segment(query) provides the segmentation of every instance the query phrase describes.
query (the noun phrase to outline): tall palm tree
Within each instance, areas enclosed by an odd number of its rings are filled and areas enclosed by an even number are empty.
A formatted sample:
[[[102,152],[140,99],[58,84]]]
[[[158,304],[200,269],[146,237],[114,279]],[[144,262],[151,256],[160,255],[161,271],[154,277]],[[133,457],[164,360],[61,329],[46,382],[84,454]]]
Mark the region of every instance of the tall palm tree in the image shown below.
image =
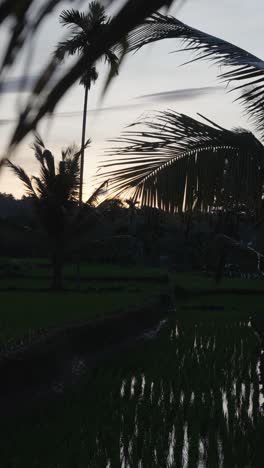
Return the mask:
[[[24,45],[32,43],[39,28],[52,12],[64,0],[44,0],[40,2],[36,0],[2,0],[0,7],[0,23],[7,27],[8,41],[3,53],[4,58],[0,68],[0,78],[4,78],[4,73],[11,68],[21,56]],[[86,59],[81,55],[71,68],[61,74],[55,85],[50,86],[54,74],[58,69],[56,61],[52,60],[45,64],[28,102],[19,116],[17,124],[10,141],[10,146],[16,145],[33,129],[35,129],[39,121],[47,114],[52,113],[58,103],[73,84],[77,82],[83,74]],[[122,5],[109,25],[109,28],[103,30],[98,36],[98,40],[90,44],[89,49],[90,62],[94,63],[105,54],[105,50],[110,48],[124,39],[127,33],[143,21],[146,17],[164,6],[169,7],[172,3],[176,3],[180,0],[126,0]],[[120,0],[108,0],[108,4],[118,5]]]
[[[222,80],[238,83],[236,89],[243,90],[239,99],[244,105],[247,112],[259,135],[260,140],[250,132],[243,129],[228,130],[205,118],[203,122],[173,111],[161,112],[144,121],[136,122],[136,128],[125,132],[123,136],[115,141],[120,145],[110,151],[110,158],[103,164],[104,170],[103,177],[110,179],[109,190],[118,195],[127,191],[132,191],[134,198],[140,198],[143,204],[177,212],[197,210],[206,211],[219,208],[244,207],[258,218],[262,210],[262,204],[264,177],[264,147],[262,143],[264,136],[264,61],[234,45],[186,25],[173,17],[155,14],[128,36],[129,51],[136,50],[149,43],[168,38],[178,38],[182,40],[183,48],[197,53],[194,60],[203,59],[212,60],[219,64],[228,67],[228,71],[219,75]],[[113,168],[113,164],[118,164],[118,168]]]
[[[104,7],[97,1],[92,1],[89,5],[88,13],[83,13],[73,9],[63,11],[60,16],[60,21],[62,25],[72,29],[72,36],[65,41],[58,44],[55,54],[60,61],[64,60],[67,55],[70,56],[77,54],[85,58],[83,66],[83,70],[80,82],[85,88],[83,114],[81,152],[80,169],[80,180],[79,203],[82,204],[83,181],[85,142],[88,99],[88,93],[93,82],[94,84],[98,77],[98,72],[90,59],[89,52],[91,46],[97,39],[98,35],[102,34],[105,29],[109,28],[110,20],[106,15]],[[104,51],[103,56],[110,66],[110,77],[118,72],[118,58],[113,48],[109,48]]]
[[[82,219],[82,211],[76,210],[78,197],[80,177],[80,151],[76,151],[75,147],[69,147],[63,152],[56,170],[54,157],[50,151],[46,149],[44,144],[40,137],[37,137],[33,146],[35,156],[40,166],[39,176],[29,177],[23,169],[9,161],[8,165],[23,183],[29,196],[33,198],[36,213],[41,223],[49,238],[51,259],[53,270],[53,275],[52,288],[57,290],[62,288],[62,274],[66,245],[67,247],[70,238],[74,237],[79,230]]]

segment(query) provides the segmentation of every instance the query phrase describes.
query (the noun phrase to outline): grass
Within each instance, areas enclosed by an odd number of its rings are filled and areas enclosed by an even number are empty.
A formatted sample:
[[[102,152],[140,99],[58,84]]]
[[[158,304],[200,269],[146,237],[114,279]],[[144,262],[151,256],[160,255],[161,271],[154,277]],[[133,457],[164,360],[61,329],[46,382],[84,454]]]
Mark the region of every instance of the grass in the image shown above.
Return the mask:
[[[81,263],[80,266],[80,271],[81,277],[90,278],[97,278],[106,277],[110,279],[125,277],[133,279],[138,277],[143,278],[158,278],[163,275],[167,275],[167,270],[164,268],[153,268],[140,265],[123,265],[125,266],[107,264]],[[50,263],[48,260],[41,258],[37,259],[23,258],[15,258],[11,259],[2,257],[0,260],[0,271],[1,273],[1,268],[9,272],[10,276],[14,275],[25,276],[30,276],[46,278],[51,275]],[[77,265],[73,263],[66,263],[64,270],[65,277],[70,276],[76,276],[77,272]]]
[[[0,276],[0,295],[1,301],[0,324],[0,349],[9,349],[14,347],[17,343],[28,342],[43,330],[48,330],[76,322],[86,321],[111,315],[118,310],[125,310],[131,305],[140,304],[154,294],[168,290],[166,282],[156,281],[165,277],[167,269],[161,268],[151,268],[140,266],[125,266],[98,264],[81,264],[81,276],[84,280],[80,283],[80,291],[76,291],[76,281],[74,277],[76,272],[76,266],[72,264],[66,265],[65,276],[72,279],[65,279],[66,292],[54,293],[48,290],[50,283],[50,271],[49,262],[44,259],[6,259],[0,258],[0,273],[5,268],[8,274]],[[264,311],[264,295],[257,295],[244,296],[216,293],[217,289],[227,291],[232,289],[258,291],[264,291],[264,282],[260,280],[230,279],[224,279],[218,284],[212,279],[202,274],[192,273],[173,273],[172,278],[173,284],[185,289],[189,293],[205,292],[215,291],[212,295],[200,295],[191,299],[176,297],[177,313],[191,317],[197,313],[197,309],[202,308],[205,316],[211,317],[213,308],[218,307],[216,314],[232,314],[232,316],[248,317],[255,314],[261,315]],[[128,281],[119,281],[124,276]]]
[[[76,281],[76,264],[67,264],[64,269],[65,283],[64,281],[65,291],[58,293],[49,291],[51,273],[49,262],[44,259],[12,258],[14,259],[0,258],[0,287],[1,301],[0,324],[0,349],[11,349],[19,343],[28,342],[43,330],[48,330],[75,322],[86,321],[107,316],[121,310],[125,310],[131,305],[140,304],[154,294],[167,288],[167,282],[156,283],[156,279],[162,279],[166,273],[165,269],[136,266],[125,266],[98,264],[82,264],[80,273],[82,280],[78,291]],[[127,281],[120,281],[120,278],[127,278]]]
[[[0,333],[0,348],[9,349],[15,346],[16,344],[30,341],[32,337],[39,333],[43,330],[47,330],[59,327],[75,322],[87,321],[108,316],[120,310],[126,310],[129,306],[140,304],[153,295],[153,290],[150,284],[140,284],[128,285],[124,290],[115,291],[95,292],[84,293],[72,292],[67,292],[55,293],[47,291],[27,292],[20,291],[18,292],[1,291]]]
[[[255,291],[263,291],[264,295],[264,280],[258,279],[250,280],[252,279],[228,278],[224,278],[218,283],[212,278],[200,273],[174,273],[172,276],[173,282],[180,287],[193,292],[207,290],[218,290],[245,289]]]

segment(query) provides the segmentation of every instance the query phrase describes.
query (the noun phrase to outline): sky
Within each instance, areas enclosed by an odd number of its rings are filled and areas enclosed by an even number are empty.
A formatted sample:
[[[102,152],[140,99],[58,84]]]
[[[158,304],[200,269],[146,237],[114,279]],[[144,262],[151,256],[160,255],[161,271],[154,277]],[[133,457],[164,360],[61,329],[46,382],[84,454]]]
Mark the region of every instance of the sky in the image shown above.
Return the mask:
[[[153,111],[170,109],[196,117],[198,112],[227,128],[240,126],[253,130],[244,115],[242,107],[234,102],[234,94],[227,93],[216,78],[219,71],[215,65],[204,62],[180,66],[192,56],[188,53],[173,53],[181,44],[176,40],[166,40],[147,46],[135,54],[129,55],[103,101],[101,93],[107,70],[103,63],[98,64],[100,78],[91,89],[89,96],[89,109],[87,123],[87,136],[93,140],[85,155],[84,194],[87,198],[96,186],[95,175],[107,149],[111,146],[109,140],[119,137],[126,126]],[[170,13],[191,26],[224,39],[237,45],[262,58],[264,4],[263,0],[186,0],[179,10],[175,3]],[[0,154],[4,155],[9,136],[13,128],[17,113],[28,96],[27,92],[16,94],[16,83],[22,75],[37,76],[44,64],[49,58],[57,43],[65,34],[59,23],[59,14],[62,9],[71,7],[70,1],[65,1],[52,15],[41,29],[32,51],[34,52],[30,71],[26,70],[23,58],[11,72],[5,92],[0,95]],[[67,94],[58,106],[52,119],[42,122],[38,129],[47,146],[59,159],[61,149],[73,143],[80,145],[84,88],[76,84]],[[38,167],[30,146],[34,138],[30,134],[17,149],[14,161],[22,166],[30,174],[36,174]],[[23,184],[6,168],[0,175],[0,192],[13,193],[17,198],[24,194]],[[5,39],[3,30],[0,39]],[[84,2],[84,7],[90,2]]]

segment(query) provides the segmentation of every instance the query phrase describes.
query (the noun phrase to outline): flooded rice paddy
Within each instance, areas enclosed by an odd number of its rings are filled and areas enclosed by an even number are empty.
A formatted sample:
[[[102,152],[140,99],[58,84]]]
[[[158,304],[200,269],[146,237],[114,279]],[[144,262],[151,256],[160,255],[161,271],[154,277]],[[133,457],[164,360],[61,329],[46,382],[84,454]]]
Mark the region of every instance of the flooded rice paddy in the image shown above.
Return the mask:
[[[4,462],[0,466],[42,468],[161,468],[165,467],[188,468],[248,468],[263,467],[262,449],[264,430],[262,385],[260,381],[261,367],[261,342],[248,321],[226,320],[222,319],[197,321],[182,318],[178,320],[170,317],[168,321],[162,323],[155,332],[149,334],[144,341],[140,341],[128,351],[122,352],[94,369],[88,369],[84,357],[76,357],[74,363],[75,372],[82,375],[78,388],[62,395],[60,400],[49,404],[46,408],[39,408],[26,418],[5,422],[4,432],[0,441],[0,456]]]

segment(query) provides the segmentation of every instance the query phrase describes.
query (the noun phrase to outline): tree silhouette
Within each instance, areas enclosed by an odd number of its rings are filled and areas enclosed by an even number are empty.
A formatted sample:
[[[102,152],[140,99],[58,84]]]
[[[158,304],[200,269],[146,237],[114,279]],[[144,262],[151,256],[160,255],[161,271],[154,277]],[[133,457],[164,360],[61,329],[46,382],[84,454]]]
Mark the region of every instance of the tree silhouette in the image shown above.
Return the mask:
[[[57,169],[55,166],[55,159],[51,152],[45,148],[44,144],[40,137],[37,137],[33,146],[35,156],[40,166],[39,176],[30,177],[22,168],[8,161],[8,165],[23,183],[26,189],[28,195],[32,197],[35,209],[42,226],[48,235],[53,273],[52,289],[58,290],[62,288],[62,274],[66,247],[72,237],[78,234],[81,225],[83,221],[84,210],[77,209],[77,203],[79,190],[80,176],[80,151],[76,151],[76,148],[70,147],[63,151]]]
[[[80,180],[79,203],[82,203],[83,182],[84,160],[86,127],[88,100],[88,93],[92,84],[98,79],[98,73],[95,66],[90,62],[89,51],[90,47],[96,39],[97,35],[103,33],[104,29],[109,28],[110,20],[106,15],[104,7],[97,1],[92,1],[89,5],[88,13],[83,13],[73,9],[63,11],[60,16],[61,25],[71,28],[72,32],[72,36],[64,42],[59,43],[55,55],[60,61],[64,60],[67,55],[70,56],[77,54],[81,56],[85,59],[83,71],[80,83],[84,86],[85,90],[84,100],[82,132],[80,171]],[[110,76],[116,74],[118,70],[118,58],[113,48],[105,49],[103,56],[110,66]]]

